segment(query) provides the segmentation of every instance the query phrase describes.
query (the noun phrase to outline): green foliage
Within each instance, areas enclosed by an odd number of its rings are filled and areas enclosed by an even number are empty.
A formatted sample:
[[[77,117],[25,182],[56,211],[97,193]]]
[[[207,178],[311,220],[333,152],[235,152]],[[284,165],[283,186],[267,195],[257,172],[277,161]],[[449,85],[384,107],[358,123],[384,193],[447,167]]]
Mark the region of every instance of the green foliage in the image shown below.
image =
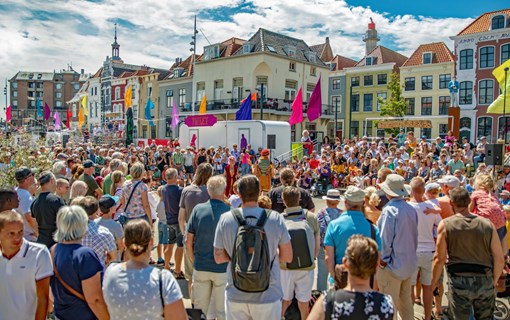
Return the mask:
[[[11,155],[12,164],[0,169],[0,188],[12,188],[17,186],[17,182],[14,175],[15,170],[20,167],[25,166],[29,168],[34,168],[41,172],[47,170],[51,170],[53,163],[48,157],[47,154],[42,154],[35,156],[30,153],[34,151],[37,152],[44,146],[44,140],[34,139],[32,135],[27,134],[17,135],[18,136],[11,135],[11,138],[3,139],[0,143],[0,152],[1,160],[3,160],[5,156]]]
[[[407,104],[405,100],[402,96],[402,91],[403,87],[400,83],[400,76],[396,73],[392,73],[390,77],[390,81],[388,82],[387,87],[389,91],[389,97],[386,99],[378,98],[380,105],[381,112],[380,113],[381,116],[396,117],[405,117],[407,109]],[[389,134],[393,134],[397,135],[399,132],[399,128],[392,129],[385,129],[385,132]]]

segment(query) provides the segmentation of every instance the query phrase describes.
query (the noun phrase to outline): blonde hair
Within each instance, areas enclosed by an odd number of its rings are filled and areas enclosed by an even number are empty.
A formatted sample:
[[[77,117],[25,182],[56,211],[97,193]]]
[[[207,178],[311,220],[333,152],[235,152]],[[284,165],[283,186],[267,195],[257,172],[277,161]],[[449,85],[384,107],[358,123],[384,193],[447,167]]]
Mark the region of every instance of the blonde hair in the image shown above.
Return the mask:
[[[377,194],[377,190],[375,187],[371,186],[372,187],[367,187],[365,190],[365,196],[369,205],[373,206],[377,206],[380,202],[381,201],[379,195]]]
[[[362,279],[367,279],[374,274],[375,274],[378,261],[379,261],[379,254],[376,242],[370,238],[358,234],[350,237],[347,243],[347,247],[345,251],[346,264],[350,275]]]
[[[149,248],[150,242],[152,238],[152,232],[149,223],[143,219],[137,219],[127,222],[124,232],[124,241],[127,249],[132,256],[136,257],[146,252]]]
[[[483,174],[478,174],[475,178],[475,189],[477,190],[482,189],[486,191],[490,192],[494,191],[495,185],[494,180],[490,174],[481,173]]]
[[[502,208],[505,213],[510,213],[510,205],[503,205]]]
[[[266,196],[262,195],[264,196],[259,196],[258,201],[258,205],[260,208],[267,209],[271,209],[272,205],[272,203],[271,199],[267,196]]]
[[[145,168],[144,169],[144,164],[140,162],[135,162],[137,163],[133,164],[130,170],[130,173],[133,179],[140,179],[142,176],[144,172]]]
[[[111,178],[112,182],[110,190],[110,195],[115,195],[116,190],[117,186],[116,187],[117,183],[121,182],[122,180],[123,175],[124,175],[122,171],[118,170],[117,170],[112,173]]]
[[[85,210],[81,206],[75,205],[65,206],[59,209],[57,216],[56,222],[57,230],[53,237],[56,242],[71,241],[78,240],[82,238],[86,233],[88,228],[88,224],[89,218]]]

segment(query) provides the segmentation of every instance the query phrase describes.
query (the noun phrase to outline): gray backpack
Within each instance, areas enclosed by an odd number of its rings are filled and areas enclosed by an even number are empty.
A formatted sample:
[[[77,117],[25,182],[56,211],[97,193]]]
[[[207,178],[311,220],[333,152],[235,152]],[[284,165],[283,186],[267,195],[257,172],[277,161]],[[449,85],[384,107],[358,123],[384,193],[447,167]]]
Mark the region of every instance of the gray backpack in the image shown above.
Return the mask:
[[[290,215],[286,214],[284,215],[285,219],[285,224],[291,238],[291,242],[293,253],[293,258],[291,263],[287,263],[286,267],[291,270],[296,269],[301,269],[311,267],[314,263],[314,259],[315,239],[313,231],[310,225],[306,219],[307,212],[301,211],[301,213],[294,213]]]
[[[253,293],[266,291],[269,287],[271,274],[271,270],[274,259],[271,261],[267,239],[264,229],[265,224],[272,211],[262,209],[262,213],[256,224],[252,226],[247,223],[245,218],[239,209],[231,209],[232,213],[238,224],[238,229],[232,254],[231,265],[232,278],[234,286],[240,291]]]

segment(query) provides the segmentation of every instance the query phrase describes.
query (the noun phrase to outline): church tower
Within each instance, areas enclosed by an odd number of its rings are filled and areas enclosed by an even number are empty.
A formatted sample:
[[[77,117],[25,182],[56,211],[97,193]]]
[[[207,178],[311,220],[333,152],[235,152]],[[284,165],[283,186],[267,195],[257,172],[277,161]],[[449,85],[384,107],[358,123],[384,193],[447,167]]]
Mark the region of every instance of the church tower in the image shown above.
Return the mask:
[[[375,24],[372,19],[371,17],[370,19],[370,23],[368,24],[368,28],[363,39],[363,40],[366,44],[366,48],[365,57],[370,52],[376,47],[377,47],[379,39],[378,36]]]
[[[112,60],[121,60],[120,55],[120,46],[117,42],[117,25],[115,22],[114,40],[115,41],[111,44],[112,48]]]

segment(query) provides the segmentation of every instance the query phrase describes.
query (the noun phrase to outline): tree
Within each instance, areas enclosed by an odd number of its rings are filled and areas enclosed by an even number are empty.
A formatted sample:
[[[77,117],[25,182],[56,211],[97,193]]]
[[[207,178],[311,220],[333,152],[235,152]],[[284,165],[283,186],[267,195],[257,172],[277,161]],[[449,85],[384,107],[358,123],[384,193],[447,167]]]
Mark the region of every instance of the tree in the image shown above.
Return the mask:
[[[393,72],[390,77],[390,80],[387,85],[389,92],[389,97],[386,99],[378,98],[380,105],[381,112],[380,113],[381,116],[396,117],[403,117],[406,115],[407,107],[407,103],[402,96],[402,87],[400,83],[400,79],[399,74]],[[399,132],[399,128],[394,128],[390,129],[385,129],[385,132],[389,134],[393,134],[397,135]]]

